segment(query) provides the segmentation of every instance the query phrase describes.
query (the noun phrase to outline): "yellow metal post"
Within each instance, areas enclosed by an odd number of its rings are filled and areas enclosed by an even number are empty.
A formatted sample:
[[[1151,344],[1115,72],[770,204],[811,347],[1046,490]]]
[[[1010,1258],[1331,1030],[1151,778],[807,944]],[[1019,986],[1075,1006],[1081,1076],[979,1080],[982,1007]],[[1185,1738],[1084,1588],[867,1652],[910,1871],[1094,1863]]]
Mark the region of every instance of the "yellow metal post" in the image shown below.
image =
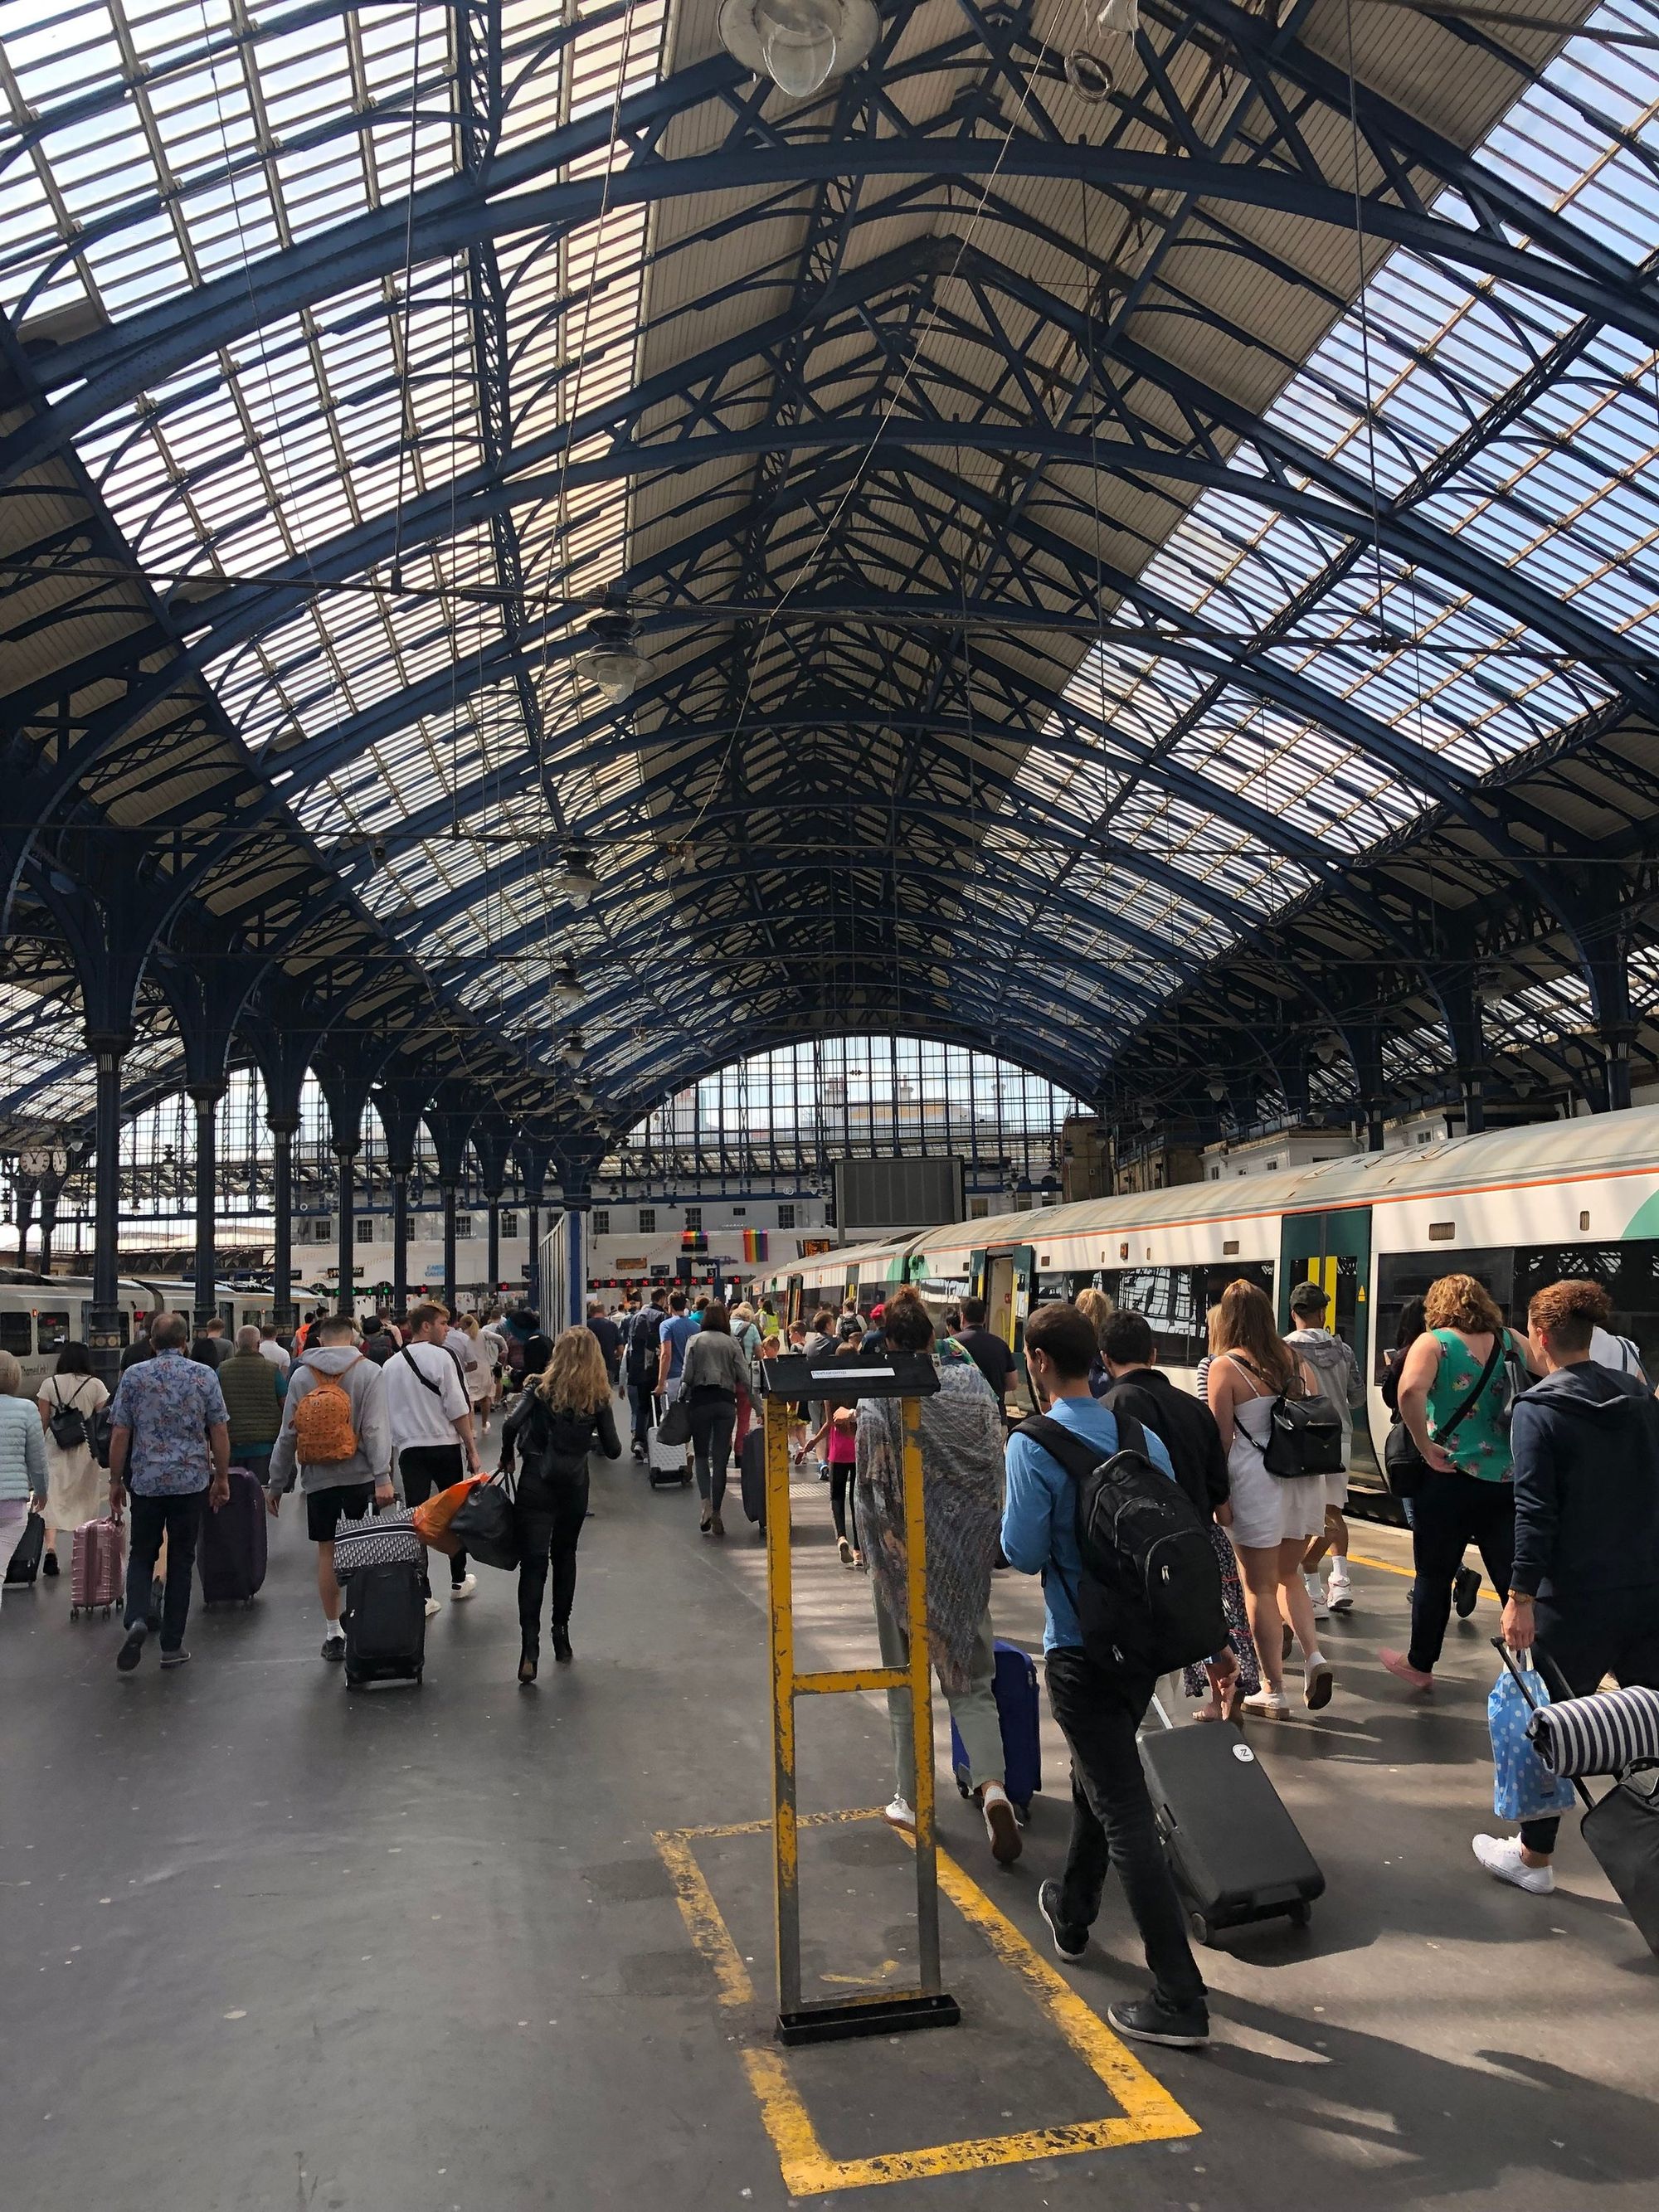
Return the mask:
[[[903,1498],[908,1553],[907,1594],[909,1654],[908,1667],[795,1671],[793,1619],[793,1573],[787,1437],[791,1402],[769,1394],[765,1400],[766,1526],[774,1752],[774,1855],[779,2032],[786,2041],[797,2042],[954,2022],[959,2009],[941,1987],[930,1661],[927,1613],[927,1567],[920,1400],[902,1400]],[[916,1773],[916,1849],[920,1984],[915,1990],[874,1991],[856,1998],[804,2003],[801,1988],[799,1832],[794,1700],[799,1696],[898,1690],[908,1691]]]

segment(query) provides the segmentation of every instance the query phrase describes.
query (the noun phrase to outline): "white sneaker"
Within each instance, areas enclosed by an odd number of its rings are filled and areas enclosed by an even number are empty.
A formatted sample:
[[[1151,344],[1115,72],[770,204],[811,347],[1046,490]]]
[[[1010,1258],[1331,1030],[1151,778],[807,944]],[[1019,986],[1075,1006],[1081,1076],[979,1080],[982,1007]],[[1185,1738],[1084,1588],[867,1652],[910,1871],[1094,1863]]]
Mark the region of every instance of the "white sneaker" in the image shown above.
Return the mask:
[[[1353,1602],[1352,1585],[1346,1562],[1333,1560],[1328,1583],[1328,1607],[1333,1613],[1342,1613],[1352,1608]]]
[[[450,1595],[453,1601],[461,1601],[470,1598],[476,1593],[477,1583],[476,1576],[469,1571],[461,1582],[451,1585]]]
[[[430,1619],[437,1615],[441,1610],[440,1601],[434,1595],[428,1595],[424,1601],[424,1610],[425,1617]]]
[[[1287,1717],[1290,1709],[1288,1698],[1282,1691],[1273,1691],[1265,1687],[1245,1697],[1242,1702],[1243,1711],[1263,1717],[1278,1718]]]
[[[915,1813],[909,1803],[900,1796],[896,1796],[883,1810],[883,1816],[890,1824],[900,1828],[914,1832],[916,1823]]]
[[[1317,1571],[1304,1574],[1303,1579],[1316,1620],[1328,1619],[1329,1608],[1324,1587]]]
[[[1472,1840],[1473,1852],[1484,1869],[1494,1877],[1533,1893],[1549,1894],[1554,1888],[1553,1869],[1548,1865],[1532,1867],[1523,1863],[1519,1837],[1498,1838],[1479,1833]]]

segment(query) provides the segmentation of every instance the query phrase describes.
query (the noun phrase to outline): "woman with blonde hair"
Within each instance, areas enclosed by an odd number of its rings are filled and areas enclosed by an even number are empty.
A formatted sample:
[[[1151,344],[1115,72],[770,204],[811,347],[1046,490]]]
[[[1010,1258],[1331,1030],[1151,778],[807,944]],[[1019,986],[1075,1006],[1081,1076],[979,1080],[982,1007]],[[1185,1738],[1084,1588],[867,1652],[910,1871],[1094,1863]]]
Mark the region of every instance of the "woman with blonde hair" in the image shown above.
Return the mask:
[[[1103,1340],[1104,1331],[1115,1310],[1114,1302],[1109,1294],[1096,1287],[1087,1287],[1077,1291],[1073,1303],[1095,1328],[1097,1342]],[[1090,1387],[1092,1396],[1101,1396],[1111,1385],[1112,1378],[1107,1370],[1101,1352],[1097,1350],[1090,1376]]]
[[[1493,1586],[1501,1595],[1508,1592],[1514,1541],[1514,1500],[1508,1411],[1516,1386],[1528,1379],[1528,1346],[1508,1330],[1498,1305],[1482,1285],[1469,1274],[1451,1274],[1432,1283],[1425,1298],[1424,1325],[1399,1367],[1398,1414],[1429,1470],[1413,1502],[1412,1634],[1407,1652],[1384,1648],[1379,1654],[1387,1669],[1416,1692],[1430,1692],[1449,1616],[1453,1583],[1468,1544],[1477,1545]]]
[[[550,1561],[552,1574],[552,1643],[556,1662],[568,1664],[574,1656],[568,1629],[576,1578],[576,1552],[589,1501],[588,1455],[596,1446],[613,1461],[620,1455],[608,1371],[599,1341],[586,1327],[574,1326],[562,1331],[542,1373],[530,1378],[503,1426],[500,1467],[510,1475],[517,1455],[523,1460],[513,1497],[520,1545],[519,1606],[521,1631],[520,1685],[534,1683],[538,1664],[540,1608]]]
[[[1250,1627],[1263,1680],[1261,1688],[1243,1700],[1245,1711],[1281,1718],[1290,1711],[1283,1686],[1285,1615],[1304,1656],[1304,1703],[1312,1711],[1328,1704],[1334,1672],[1320,1650],[1310,1599],[1301,1574],[1301,1560],[1310,1538],[1324,1528],[1325,1488],[1322,1475],[1278,1477],[1264,1464],[1273,1402],[1280,1395],[1317,1396],[1317,1379],[1279,1334],[1272,1304],[1264,1291],[1253,1283],[1237,1279],[1226,1286],[1216,1311],[1206,1382],[1207,1401],[1228,1456],[1231,1539],[1238,1554]]]
[[[481,1434],[486,1431],[494,1389],[492,1347],[483,1336],[476,1313],[467,1312],[459,1316],[457,1324],[467,1340],[465,1356],[466,1364],[465,1382],[469,1401]]]
[[[46,1455],[40,1418],[33,1406],[24,1400],[21,1367],[13,1353],[0,1350],[0,1573],[28,1528],[30,1514],[44,1516],[47,1510],[48,1479]],[[44,1528],[36,1533],[44,1538]]]

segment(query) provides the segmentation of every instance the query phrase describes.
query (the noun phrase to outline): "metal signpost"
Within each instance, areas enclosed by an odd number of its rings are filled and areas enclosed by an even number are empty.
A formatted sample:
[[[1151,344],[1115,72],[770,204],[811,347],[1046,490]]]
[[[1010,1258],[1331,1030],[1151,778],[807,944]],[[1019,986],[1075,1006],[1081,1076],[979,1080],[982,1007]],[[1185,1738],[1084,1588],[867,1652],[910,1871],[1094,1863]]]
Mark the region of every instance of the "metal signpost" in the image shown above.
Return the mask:
[[[957,2022],[960,2008],[940,1983],[933,1732],[920,1399],[939,1389],[939,1371],[929,1355],[878,1355],[853,1362],[793,1353],[762,1364],[765,1399],[766,1509],[775,1767],[774,1835],[779,2037],[793,2045]],[[795,1701],[799,1697],[894,1689],[908,1690],[916,1775],[915,1853],[920,1980],[915,1988],[824,2001],[802,2000]],[[840,1402],[878,1395],[902,1400],[903,1497],[908,1551],[908,1666],[796,1672],[794,1652],[788,1447],[790,1407],[795,1401],[832,1399]]]

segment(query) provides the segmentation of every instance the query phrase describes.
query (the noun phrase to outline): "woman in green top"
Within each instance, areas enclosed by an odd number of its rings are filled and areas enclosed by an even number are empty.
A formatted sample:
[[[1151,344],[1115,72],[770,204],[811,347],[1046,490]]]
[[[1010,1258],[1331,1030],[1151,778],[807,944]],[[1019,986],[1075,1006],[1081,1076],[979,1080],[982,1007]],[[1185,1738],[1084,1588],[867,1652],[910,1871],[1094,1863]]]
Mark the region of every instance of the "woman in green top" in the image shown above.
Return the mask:
[[[1469,1543],[1477,1545],[1492,1583],[1502,1596],[1507,1591],[1512,1557],[1514,1517],[1508,1411],[1511,1393],[1503,1354],[1507,1348],[1524,1364],[1529,1357],[1526,1341],[1508,1330],[1495,1301],[1474,1278],[1457,1273],[1432,1284],[1425,1299],[1425,1328],[1406,1355],[1397,1395],[1400,1415],[1430,1471],[1415,1500],[1413,1532],[1415,1576],[1412,1596],[1412,1638],[1407,1653],[1383,1649],[1382,1664],[1416,1691],[1429,1692],[1449,1615],[1453,1580]]]

